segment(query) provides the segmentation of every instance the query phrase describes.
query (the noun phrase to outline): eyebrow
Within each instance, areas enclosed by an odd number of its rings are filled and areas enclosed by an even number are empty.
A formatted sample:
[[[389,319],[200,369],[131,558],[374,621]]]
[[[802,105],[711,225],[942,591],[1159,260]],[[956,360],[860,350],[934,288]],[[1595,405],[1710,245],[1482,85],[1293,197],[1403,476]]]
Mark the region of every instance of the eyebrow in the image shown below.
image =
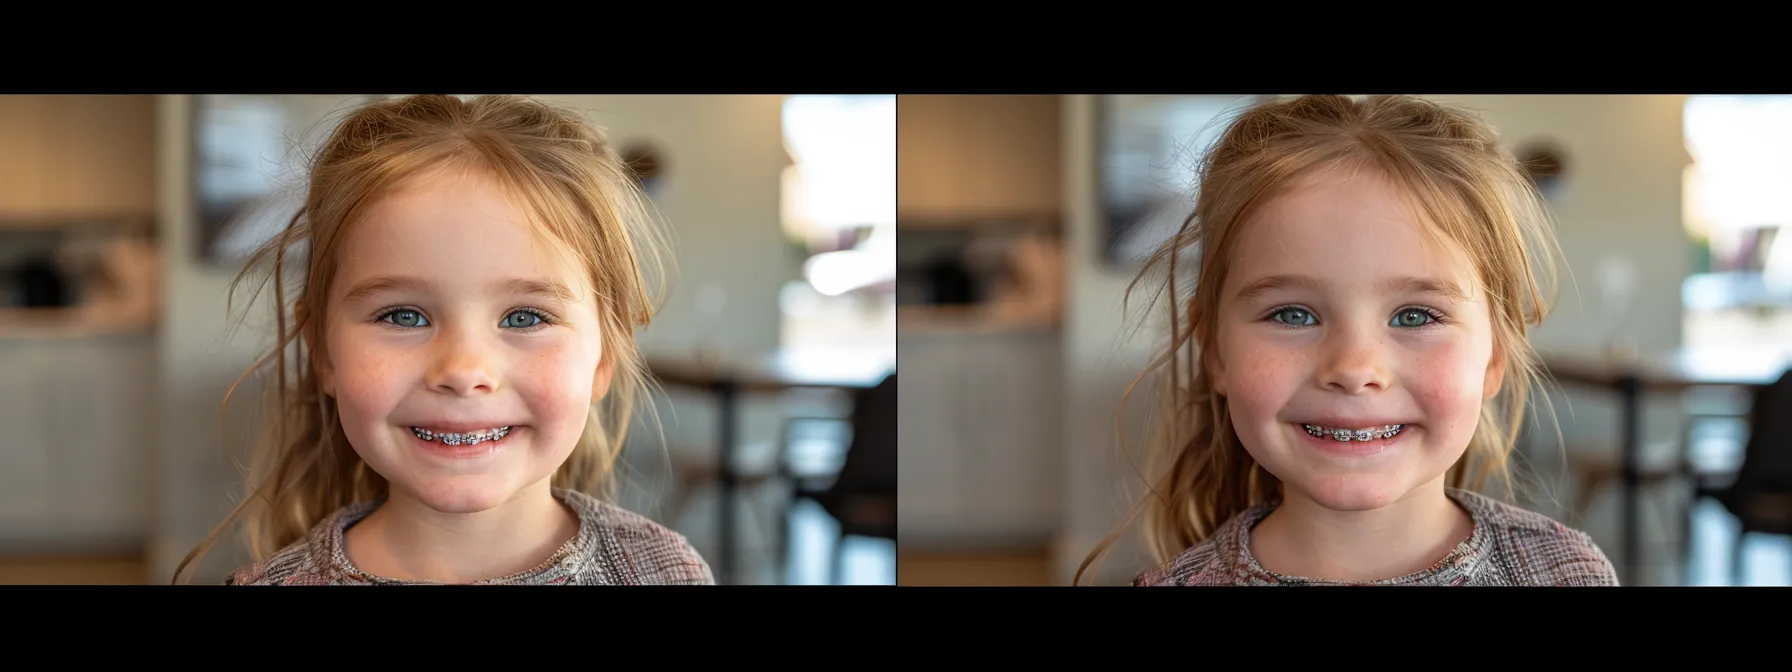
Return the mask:
[[[1455,283],[1443,279],[1403,276],[1391,279],[1382,285],[1383,289],[1394,291],[1405,294],[1421,294],[1442,296],[1457,302],[1465,302],[1468,298],[1467,293]]]
[[[407,276],[386,276],[373,278],[357,285],[344,295],[343,302],[353,302],[388,293],[426,293],[433,286],[428,282],[419,278]],[[510,295],[533,296],[552,298],[567,302],[573,302],[576,296],[562,283],[531,279],[515,278],[496,283],[495,287],[502,292]]]
[[[1318,283],[1312,277],[1297,275],[1281,275],[1262,278],[1248,284],[1235,295],[1235,300],[1242,301],[1254,300],[1266,294],[1285,289],[1301,289],[1314,290],[1318,289]]]
[[[430,284],[420,279],[412,277],[377,277],[358,284],[344,295],[343,302],[349,303],[388,293],[423,293],[427,291]]]
[[[1467,301],[1467,294],[1456,284],[1442,279],[1401,276],[1385,280],[1379,287],[1384,291],[1411,294],[1423,294],[1443,296],[1458,302]],[[1298,289],[1315,290],[1319,289],[1319,282],[1310,276],[1300,275],[1280,275],[1261,278],[1246,285],[1235,296],[1235,300],[1248,301],[1278,290]]]
[[[501,287],[509,294],[515,295],[547,297],[570,303],[576,301],[576,295],[563,283],[526,279],[512,279],[501,283]]]

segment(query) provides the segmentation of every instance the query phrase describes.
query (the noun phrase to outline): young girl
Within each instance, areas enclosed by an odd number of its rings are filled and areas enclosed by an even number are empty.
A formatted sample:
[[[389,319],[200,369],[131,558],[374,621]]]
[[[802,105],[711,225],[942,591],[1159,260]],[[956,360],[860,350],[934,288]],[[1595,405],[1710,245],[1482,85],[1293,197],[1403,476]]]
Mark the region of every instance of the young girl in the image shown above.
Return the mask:
[[[1614,569],[1585,533],[1473,491],[1494,479],[1512,490],[1507,464],[1538,369],[1525,332],[1544,318],[1548,253],[1554,246],[1545,206],[1493,129],[1469,113],[1411,97],[1310,96],[1262,103],[1237,118],[1205,157],[1196,207],[1177,236],[1151,260],[1169,267],[1170,350],[1146,372],[1166,368],[1165,422],[1154,435],[1166,464],[1127,523],[1143,511],[1157,568],[1139,574],[1133,585],[1616,585]],[[1191,291],[1177,292],[1177,258],[1192,251],[1200,260]],[[1116,530],[1084,562],[1076,581],[1119,537]]]
[[[576,114],[517,97],[420,96],[371,104],[343,121],[314,159],[303,209],[255,261],[272,258],[280,341],[257,365],[276,364],[278,409],[250,474],[248,495],[181,565],[177,582],[229,526],[241,519],[257,562],[229,577],[229,584],[713,584],[708,566],[680,535],[588,494],[604,487],[646,379],[632,331],[648,322],[651,307],[636,249],[649,213],[629,172],[600,133]],[[283,272],[293,246],[304,245],[303,272],[288,326]],[[287,346],[298,353],[289,384]]]

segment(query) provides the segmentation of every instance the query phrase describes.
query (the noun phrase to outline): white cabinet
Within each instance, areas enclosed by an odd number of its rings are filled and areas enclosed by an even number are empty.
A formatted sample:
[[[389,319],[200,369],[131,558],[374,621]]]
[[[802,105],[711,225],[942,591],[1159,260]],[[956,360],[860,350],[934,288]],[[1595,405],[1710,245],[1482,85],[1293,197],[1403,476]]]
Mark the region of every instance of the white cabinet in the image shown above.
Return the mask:
[[[922,535],[949,523],[962,512],[960,455],[968,444],[956,429],[959,410],[953,400],[960,388],[957,360],[948,343],[928,336],[913,337],[898,332],[898,365],[902,376],[898,391],[898,472],[899,536]]]
[[[53,422],[67,436],[53,443],[52,480],[57,488],[53,501],[64,525],[98,535],[146,530],[150,519],[148,514],[158,438],[153,410],[154,352],[148,339],[115,339],[87,339],[63,351],[67,370],[81,371],[82,376],[52,377],[51,386],[57,396]]]
[[[1031,546],[1047,543],[1058,527],[1060,451],[1060,345],[1056,332],[1040,330],[980,334],[972,332],[899,333],[898,358],[904,374],[899,399],[899,451],[900,543],[904,548],[970,550]]]
[[[52,552],[73,545],[127,543],[144,538],[150,526],[155,447],[153,340],[144,336],[107,336],[61,340],[0,340],[0,420],[8,430],[0,433],[0,539],[7,547],[38,548]]]
[[[18,530],[43,524],[51,518],[50,450],[49,425],[41,421],[44,403],[33,383],[40,379],[39,371],[43,368],[38,360],[39,351],[0,345],[0,530]]]

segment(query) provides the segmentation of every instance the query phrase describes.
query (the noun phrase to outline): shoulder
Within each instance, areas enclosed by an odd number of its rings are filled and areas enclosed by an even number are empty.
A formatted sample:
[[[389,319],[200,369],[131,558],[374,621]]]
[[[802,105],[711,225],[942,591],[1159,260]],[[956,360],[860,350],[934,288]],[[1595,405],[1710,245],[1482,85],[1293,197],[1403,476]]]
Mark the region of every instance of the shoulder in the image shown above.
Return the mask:
[[[334,575],[334,551],[331,543],[332,533],[344,512],[338,512],[318,524],[303,537],[276,552],[265,559],[235,571],[224,581],[225,585],[321,585],[331,583]]]
[[[1248,513],[1237,515],[1220,526],[1209,536],[1169,561],[1140,573],[1131,585],[1144,587],[1167,586],[1206,586],[1235,584],[1240,571],[1240,558],[1234,547],[1238,529],[1248,517]]]
[[[1615,568],[1603,551],[1585,532],[1569,527],[1550,517],[1471,492],[1459,491],[1454,493],[1458,500],[1470,506],[1476,515],[1478,524],[1487,526],[1491,554],[1496,562],[1511,570],[1526,584],[1560,586],[1618,586]]]
[[[582,524],[587,525],[594,542],[588,552],[595,554],[613,582],[629,584],[674,585],[713,585],[715,581],[709,566],[684,536],[643,516],[583,493],[568,490],[562,492],[563,499],[579,508]]]
[[[1220,570],[1215,541],[1211,538],[1190,548],[1171,560],[1140,573],[1134,580],[1132,585],[1143,587],[1204,585],[1216,585],[1228,582],[1218,580],[1226,573]]]
[[[263,560],[235,571],[224,581],[225,585],[309,585],[327,583],[328,560],[321,562],[311,540],[307,537],[291,544]]]

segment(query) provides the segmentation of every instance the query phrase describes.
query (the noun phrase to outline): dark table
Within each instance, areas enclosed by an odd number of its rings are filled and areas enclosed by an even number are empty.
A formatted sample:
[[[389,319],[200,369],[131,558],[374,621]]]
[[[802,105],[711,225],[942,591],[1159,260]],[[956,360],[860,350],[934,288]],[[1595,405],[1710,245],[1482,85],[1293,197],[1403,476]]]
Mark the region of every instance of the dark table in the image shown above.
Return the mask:
[[[693,352],[645,353],[650,374],[663,386],[676,386],[714,394],[718,404],[718,483],[720,492],[719,553],[715,565],[718,583],[729,584],[736,580],[735,535],[735,503],[738,478],[734,463],[737,440],[738,400],[742,393],[778,393],[799,388],[853,390],[870,389],[896,370],[890,354],[871,349],[789,349],[751,356],[703,355]]]
[[[1620,467],[1624,492],[1622,514],[1622,564],[1619,579],[1626,584],[1636,580],[1639,557],[1638,525],[1642,396],[1644,392],[1681,392],[1694,387],[1738,387],[1752,390],[1770,385],[1792,365],[1792,351],[1739,348],[1683,348],[1634,357],[1622,357],[1590,352],[1540,352],[1546,374],[1558,381],[1616,391],[1620,397]]]

